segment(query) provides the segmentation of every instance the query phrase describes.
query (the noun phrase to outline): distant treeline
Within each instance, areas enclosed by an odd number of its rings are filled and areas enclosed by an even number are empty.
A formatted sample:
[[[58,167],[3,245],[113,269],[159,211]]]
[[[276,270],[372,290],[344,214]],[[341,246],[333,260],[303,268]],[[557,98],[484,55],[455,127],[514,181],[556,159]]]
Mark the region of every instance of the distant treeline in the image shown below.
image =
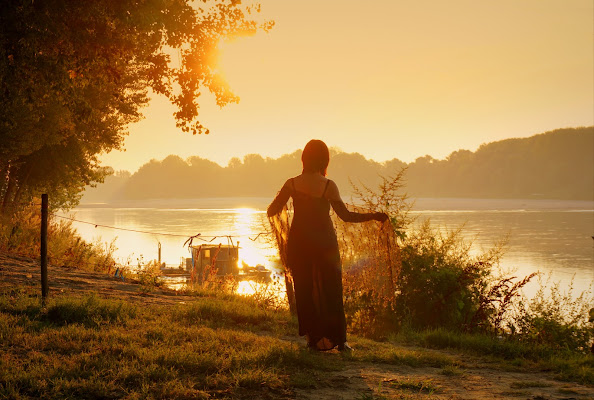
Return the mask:
[[[594,127],[560,129],[526,138],[514,138],[481,145],[475,152],[464,150],[455,151],[442,161],[426,155],[408,164],[397,159],[379,163],[356,153],[333,152],[329,169],[329,177],[336,181],[346,199],[351,194],[351,183],[375,187],[383,176],[393,175],[406,167],[407,192],[414,197],[528,198],[549,199],[594,200]],[[107,178],[98,188],[89,189],[82,202],[178,198],[259,196],[272,197],[288,177],[299,174],[301,150],[273,159],[254,154],[247,155],[243,159],[233,158],[225,168],[201,157],[191,157],[185,160],[173,154],[161,161],[151,160],[132,175],[126,171],[120,171]]]

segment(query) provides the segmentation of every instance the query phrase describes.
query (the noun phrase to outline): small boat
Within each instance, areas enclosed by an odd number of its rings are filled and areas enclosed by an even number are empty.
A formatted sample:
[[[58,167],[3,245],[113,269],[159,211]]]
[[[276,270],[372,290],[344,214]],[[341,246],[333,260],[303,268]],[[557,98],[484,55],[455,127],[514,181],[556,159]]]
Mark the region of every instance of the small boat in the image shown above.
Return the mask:
[[[239,266],[239,246],[227,245],[218,244],[220,245],[206,245],[190,246],[192,258],[185,258],[185,266],[180,266],[181,270],[187,274],[195,276],[198,282],[202,280],[206,273],[210,273],[214,270],[218,276],[224,276],[231,275],[241,280],[271,280],[271,271],[259,264],[253,267],[243,262],[241,269]]]

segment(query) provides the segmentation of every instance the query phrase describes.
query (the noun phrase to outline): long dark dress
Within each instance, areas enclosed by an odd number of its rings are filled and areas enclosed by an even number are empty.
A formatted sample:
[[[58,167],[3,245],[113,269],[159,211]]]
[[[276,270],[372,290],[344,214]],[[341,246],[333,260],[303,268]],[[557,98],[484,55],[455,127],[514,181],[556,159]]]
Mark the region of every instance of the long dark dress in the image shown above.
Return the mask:
[[[357,213],[348,211],[342,201],[330,201],[324,197],[330,181],[329,179],[320,197],[301,192],[295,189],[294,180],[290,179],[283,187],[268,209],[268,216],[279,214],[289,198],[293,197],[294,214],[288,237],[286,260],[286,265],[293,277],[294,289],[299,326],[299,334],[307,336],[309,346],[322,350],[328,350],[346,342],[346,324],[343,305],[341,263],[336,234],[330,215],[330,205],[339,217],[347,222],[363,222],[378,218],[376,213]]]
[[[300,335],[307,335],[309,344],[321,349],[329,349],[346,341],[346,324],[343,307],[341,263],[336,234],[330,216],[330,203],[324,196],[327,184],[321,197],[316,197],[298,191],[293,187],[293,196],[294,215],[289,234],[287,257],[288,266],[293,276]]]

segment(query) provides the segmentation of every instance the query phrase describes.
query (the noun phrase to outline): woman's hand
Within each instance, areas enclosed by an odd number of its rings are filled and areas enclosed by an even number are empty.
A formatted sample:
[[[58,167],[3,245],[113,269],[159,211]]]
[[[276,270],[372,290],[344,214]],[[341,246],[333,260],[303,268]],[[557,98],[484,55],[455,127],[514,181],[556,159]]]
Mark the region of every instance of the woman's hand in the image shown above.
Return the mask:
[[[389,217],[386,213],[382,212],[377,212],[376,214],[375,212],[374,219],[382,223],[389,219]]]

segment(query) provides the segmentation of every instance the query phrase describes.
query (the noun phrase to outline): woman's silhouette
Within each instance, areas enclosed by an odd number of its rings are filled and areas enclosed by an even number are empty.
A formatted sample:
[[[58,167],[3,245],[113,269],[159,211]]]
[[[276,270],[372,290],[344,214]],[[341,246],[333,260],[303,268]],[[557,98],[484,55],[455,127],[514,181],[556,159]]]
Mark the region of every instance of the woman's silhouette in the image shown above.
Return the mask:
[[[328,350],[338,347],[340,351],[352,349],[346,344],[346,324],[343,307],[341,263],[336,234],[329,213],[331,205],[338,216],[346,222],[363,222],[372,220],[385,221],[389,217],[384,213],[361,213],[349,212],[341,198],[337,185],[326,177],[329,160],[329,151],[325,143],[319,140],[311,140],[305,147],[302,154],[303,172],[299,175],[287,180],[267,211],[269,217],[279,214],[291,196],[293,199],[294,215],[288,238],[286,264],[293,277],[297,312],[299,325],[299,334],[307,337],[308,347],[319,350]]]

